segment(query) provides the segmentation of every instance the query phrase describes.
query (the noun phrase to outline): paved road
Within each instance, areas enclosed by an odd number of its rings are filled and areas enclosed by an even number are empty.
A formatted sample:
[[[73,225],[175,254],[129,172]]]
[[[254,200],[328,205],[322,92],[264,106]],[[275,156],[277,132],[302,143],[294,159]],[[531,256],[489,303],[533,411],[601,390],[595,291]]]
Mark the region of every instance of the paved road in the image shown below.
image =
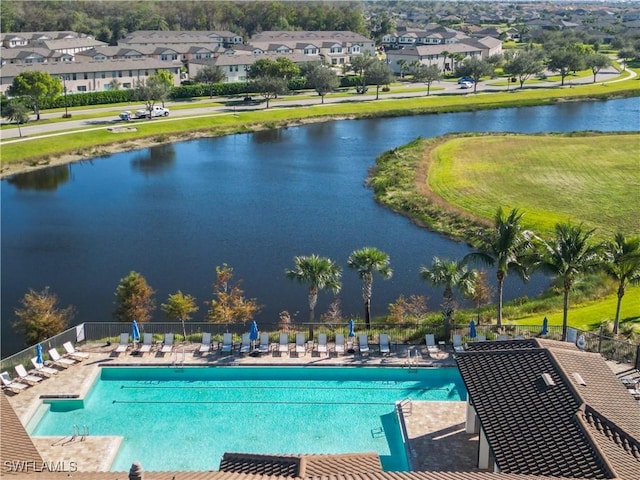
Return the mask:
[[[73,110],[72,114],[101,114],[100,118],[61,121],[47,124],[32,123],[21,127],[23,137],[20,137],[18,128],[0,130],[0,138],[5,144],[63,134],[63,131],[89,131],[93,129],[102,129],[126,123],[118,119],[118,114],[125,109],[135,110],[143,105],[135,105],[127,108],[110,106],[97,109]],[[166,106],[171,110],[171,115],[166,118],[151,120],[155,122],[176,121],[183,117],[217,115],[223,114],[230,115],[238,111],[264,109],[266,104],[229,106],[211,106],[212,99],[194,101],[204,106],[185,109],[173,108],[183,104],[176,102],[167,102]],[[407,84],[399,87],[394,86],[390,93],[381,93],[380,100],[388,99],[426,96],[426,86],[422,84]],[[431,95],[453,94],[462,95],[474,94],[474,89],[462,89],[458,84],[449,82],[435,82],[431,88]],[[298,99],[289,97],[285,100],[272,99],[269,104],[270,108],[312,105],[320,105],[320,98],[305,96]],[[370,87],[368,93],[363,95],[354,94],[348,97],[333,97],[329,95],[325,97],[325,104],[370,101],[375,101],[375,88]],[[518,82],[508,85],[505,81],[500,84],[495,79],[478,83],[476,92],[486,92],[512,90],[519,88]],[[630,77],[620,75],[616,70],[611,67],[600,72],[597,78],[599,83],[609,83],[622,80]],[[558,81],[530,84],[525,83],[525,88],[541,88],[560,85]],[[573,85],[592,83],[592,77],[587,77],[571,81]],[[41,119],[60,118],[61,114],[57,113],[43,113]],[[230,98],[214,98],[213,102],[230,103]],[[406,91],[420,87],[420,91]],[[143,122],[149,120],[137,120],[132,123]],[[629,71],[632,78],[636,72]],[[568,82],[564,88],[571,88]]]

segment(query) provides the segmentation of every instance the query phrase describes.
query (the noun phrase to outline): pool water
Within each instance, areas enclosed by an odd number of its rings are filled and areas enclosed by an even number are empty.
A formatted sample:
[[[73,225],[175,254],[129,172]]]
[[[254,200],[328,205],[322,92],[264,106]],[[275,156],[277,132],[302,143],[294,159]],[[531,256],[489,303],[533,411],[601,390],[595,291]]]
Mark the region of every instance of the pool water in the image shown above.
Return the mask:
[[[74,424],[82,433],[86,428],[90,435],[115,435],[123,437],[123,443],[112,466],[111,471],[127,471],[136,460],[148,471],[198,471],[217,470],[224,452],[268,454],[325,454],[375,452],[379,454],[383,468],[388,471],[407,471],[409,466],[394,402],[408,398],[417,401],[459,401],[465,398],[465,390],[457,369],[426,369],[346,367],[234,367],[143,368],[133,367],[104,368],[85,400],[47,400],[47,410],[30,433],[35,436],[63,436],[72,434]]]

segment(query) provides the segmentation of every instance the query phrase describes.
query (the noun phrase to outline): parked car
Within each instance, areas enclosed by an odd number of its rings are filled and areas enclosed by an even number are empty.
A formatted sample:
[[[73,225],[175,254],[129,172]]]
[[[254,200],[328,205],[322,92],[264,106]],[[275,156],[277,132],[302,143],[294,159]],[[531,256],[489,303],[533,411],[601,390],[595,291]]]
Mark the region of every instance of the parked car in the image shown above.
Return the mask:
[[[135,118],[134,114],[130,111],[124,111],[119,114],[119,118],[124,121],[128,121],[133,119],[134,118]]]
[[[475,83],[473,78],[468,76],[464,76],[460,78],[459,78],[457,83],[460,84],[461,84],[464,82],[468,82]]]
[[[165,116],[169,116],[169,110],[161,106],[153,106],[151,110],[144,109],[140,109],[135,112],[135,118],[151,118]]]
[[[465,89],[473,88],[474,84],[473,82],[469,82],[465,81],[460,83],[460,88]]]

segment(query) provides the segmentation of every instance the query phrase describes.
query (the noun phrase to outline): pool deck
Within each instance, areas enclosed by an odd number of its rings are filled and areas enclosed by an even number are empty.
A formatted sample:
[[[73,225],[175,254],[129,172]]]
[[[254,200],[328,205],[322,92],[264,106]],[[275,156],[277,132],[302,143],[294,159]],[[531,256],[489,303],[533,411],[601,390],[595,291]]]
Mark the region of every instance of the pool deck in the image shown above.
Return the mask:
[[[381,356],[374,345],[369,355],[361,355],[357,352],[338,356],[334,354],[321,356],[310,349],[303,355],[270,353],[262,356],[241,355],[236,351],[231,355],[225,355],[215,351],[203,356],[196,352],[200,344],[176,344],[173,353],[163,354],[157,351],[141,355],[133,355],[131,350],[118,354],[114,353],[115,346],[86,344],[81,350],[89,354],[89,358],[65,369],[16,395],[6,395],[22,423],[26,425],[37,411],[43,395],[85,397],[103,365],[170,366],[271,366],[275,365],[362,366],[392,366],[404,368],[423,368],[456,367],[451,346],[435,354],[429,354],[424,346],[394,345],[390,354]],[[465,433],[466,402],[412,402],[411,411],[403,414],[409,439],[410,457],[415,471],[476,471],[478,436]],[[74,439],[71,427],[68,437],[31,437],[44,461],[59,461],[76,462],[80,471],[108,471],[120,445],[121,437],[115,437],[83,436],[82,429]]]

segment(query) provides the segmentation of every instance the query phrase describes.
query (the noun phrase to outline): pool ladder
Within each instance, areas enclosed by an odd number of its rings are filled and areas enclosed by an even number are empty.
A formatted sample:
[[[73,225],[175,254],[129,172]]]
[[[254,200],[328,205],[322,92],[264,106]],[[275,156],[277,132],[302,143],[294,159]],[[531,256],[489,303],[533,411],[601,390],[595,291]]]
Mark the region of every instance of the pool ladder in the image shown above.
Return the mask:
[[[184,347],[182,349],[182,357],[180,361],[178,361],[178,350],[174,351],[174,357],[173,364],[176,365],[180,364],[180,367],[184,367],[184,365],[186,357],[186,351]]]
[[[406,398],[399,402],[398,401],[397,407],[399,411],[403,413],[403,415],[410,416],[412,415],[412,402],[410,398]]]
[[[415,351],[415,360],[412,356],[412,351],[414,351],[414,349],[412,348],[408,350],[408,355],[404,365],[408,366],[409,372],[417,372],[416,367],[417,369],[420,353],[417,351]]]

